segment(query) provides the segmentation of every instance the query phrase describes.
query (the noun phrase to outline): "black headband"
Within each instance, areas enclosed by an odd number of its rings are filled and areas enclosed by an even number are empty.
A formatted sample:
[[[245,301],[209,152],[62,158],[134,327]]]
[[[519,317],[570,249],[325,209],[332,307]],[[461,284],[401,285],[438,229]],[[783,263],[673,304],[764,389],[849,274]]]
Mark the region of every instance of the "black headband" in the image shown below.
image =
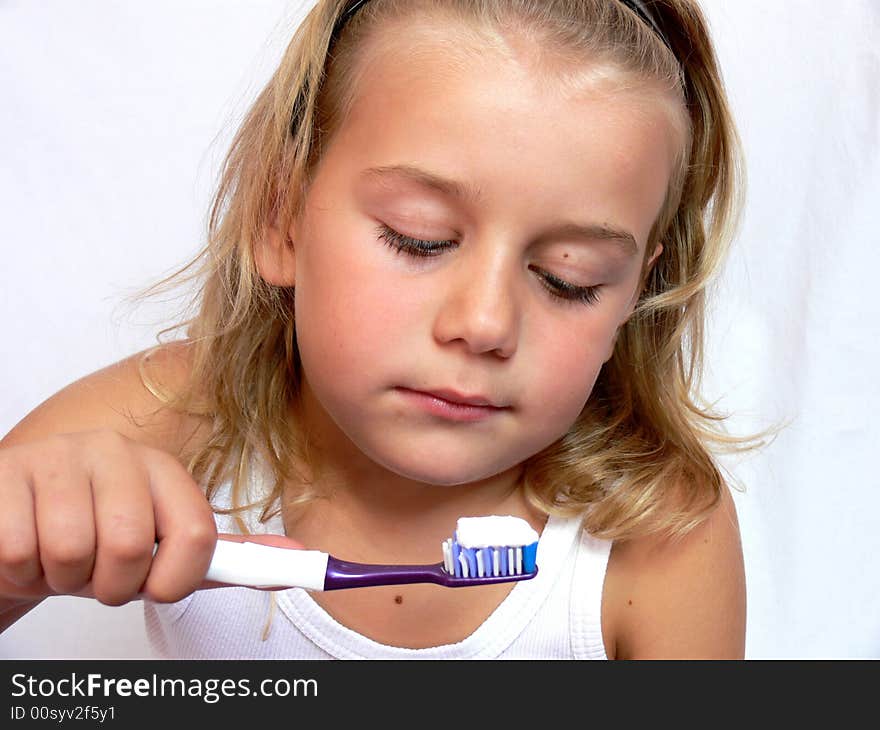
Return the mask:
[[[648,6],[653,0],[618,0],[637,14],[642,21],[648,25],[670,50],[674,50],[667,36],[663,31],[654,14]],[[333,37],[335,37],[349,20],[368,0],[356,0],[339,17],[333,31]]]

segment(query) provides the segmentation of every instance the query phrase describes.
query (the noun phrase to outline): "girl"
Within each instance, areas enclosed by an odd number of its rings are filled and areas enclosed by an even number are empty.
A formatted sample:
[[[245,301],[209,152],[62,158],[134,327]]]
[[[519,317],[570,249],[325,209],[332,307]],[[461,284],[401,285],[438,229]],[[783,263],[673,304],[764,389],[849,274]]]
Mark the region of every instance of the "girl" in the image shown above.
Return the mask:
[[[0,442],[0,609],[7,626],[49,594],[87,595],[113,606],[143,596],[150,637],[161,656],[270,657],[570,658],[743,657],[746,593],[735,510],[708,446],[725,440],[697,399],[705,293],[722,260],[738,209],[736,137],[704,20],[693,0],[369,0],[321,0],[298,29],[278,69],[250,111],[232,146],[212,211],[196,316],[186,322],[186,338],[135,355],[69,386],[32,412]],[[536,579],[456,590],[421,584],[310,594],[297,588],[269,593],[204,581],[217,536],[324,550],[345,559],[377,563],[434,563],[458,516],[508,513],[526,519],[541,535]]]

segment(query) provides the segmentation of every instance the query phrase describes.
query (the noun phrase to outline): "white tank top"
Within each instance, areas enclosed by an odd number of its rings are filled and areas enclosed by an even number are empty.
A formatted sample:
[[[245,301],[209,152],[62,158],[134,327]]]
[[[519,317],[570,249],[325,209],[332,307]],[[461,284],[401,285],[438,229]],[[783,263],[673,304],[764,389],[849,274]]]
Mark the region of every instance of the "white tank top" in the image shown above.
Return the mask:
[[[198,591],[178,602],[166,605],[144,600],[147,635],[156,655],[163,658],[219,659],[606,659],[600,615],[603,583],[612,541],[594,539],[582,528],[580,518],[549,517],[540,536],[537,555],[538,576],[515,584],[509,594],[473,633],[457,643],[416,649],[381,644],[335,621],[304,589],[294,588],[271,592],[235,587]],[[241,515],[253,534],[284,534],[281,514],[261,524],[258,509]],[[239,532],[231,516],[214,514],[219,533]],[[263,478],[255,471],[245,499],[252,500],[264,487]],[[230,505],[230,483],[225,483],[218,492],[215,504]]]

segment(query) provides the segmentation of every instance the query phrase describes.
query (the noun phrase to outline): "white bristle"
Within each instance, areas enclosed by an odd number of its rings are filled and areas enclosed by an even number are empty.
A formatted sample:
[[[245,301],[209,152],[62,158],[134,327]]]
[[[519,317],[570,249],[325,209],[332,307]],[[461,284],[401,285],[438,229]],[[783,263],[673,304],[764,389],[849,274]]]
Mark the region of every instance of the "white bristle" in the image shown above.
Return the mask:
[[[463,553],[459,553],[459,561],[462,567],[462,577],[466,578],[470,577],[469,574],[469,570],[468,563]]]
[[[508,548],[507,575],[511,575],[515,574],[515,563],[514,565],[515,557],[515,552],[513,548]]]
[[[522,548],[518,546],[515,550],[515,569],[516,567],[515,574],[518,575],[522,574]]]
[[[454,574],[454,569],[452,568],[451,541],[448,539],[442,543],[443,562],[444,568],[447,573]]]
[[[500,555],[498,550],[494,549],[492,553],[493,557],[493,576],[500,576]]]
[[[485,577],[485,569],[482,552],[478,551],[476,554],[477,572],[477,577]]]

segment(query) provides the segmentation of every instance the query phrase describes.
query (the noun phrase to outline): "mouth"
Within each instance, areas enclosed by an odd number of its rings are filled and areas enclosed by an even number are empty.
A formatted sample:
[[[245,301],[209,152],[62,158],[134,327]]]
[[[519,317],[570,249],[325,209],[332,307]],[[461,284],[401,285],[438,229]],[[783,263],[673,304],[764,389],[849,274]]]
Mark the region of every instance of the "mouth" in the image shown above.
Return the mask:
[[[474,394],[470,395],[461,393],[450,389],[441,389],[443,388],[421,391],[411,391],[418,393],[440,399],[453,404],[458,405],[484,407],[497,409],[501,409],[507,407],[495,403],[490,397],[479,394]]]
[[[447,420],[465,422],[480,421],[508,410],[508,406],[495,406],[488,397],[480,395],[467,395],[443,389],[428,391],[421,391],[405,388],[396,389],[402,394],[416,407],[434,416]]]

